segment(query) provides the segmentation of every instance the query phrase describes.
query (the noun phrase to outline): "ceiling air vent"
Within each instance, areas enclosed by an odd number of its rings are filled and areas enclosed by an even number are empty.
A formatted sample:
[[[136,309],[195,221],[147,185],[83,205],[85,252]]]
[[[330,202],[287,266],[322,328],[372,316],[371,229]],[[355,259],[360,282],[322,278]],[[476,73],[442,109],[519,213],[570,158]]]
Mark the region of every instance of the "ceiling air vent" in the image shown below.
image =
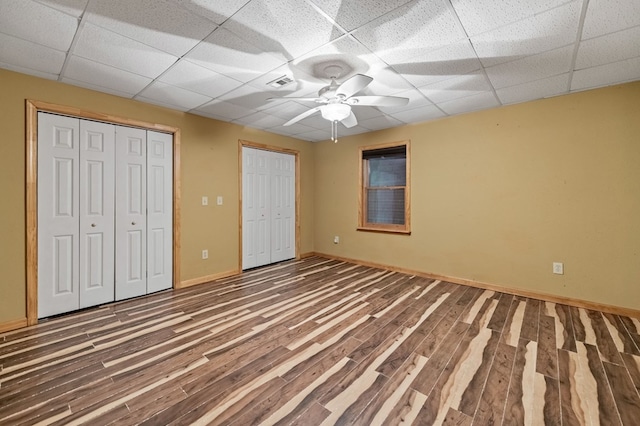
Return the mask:
[[[280,77],[267,83],[269,85],[276,88],[279,88],[289,84],[293,82],[294,80],[286,75],[284,75]]]

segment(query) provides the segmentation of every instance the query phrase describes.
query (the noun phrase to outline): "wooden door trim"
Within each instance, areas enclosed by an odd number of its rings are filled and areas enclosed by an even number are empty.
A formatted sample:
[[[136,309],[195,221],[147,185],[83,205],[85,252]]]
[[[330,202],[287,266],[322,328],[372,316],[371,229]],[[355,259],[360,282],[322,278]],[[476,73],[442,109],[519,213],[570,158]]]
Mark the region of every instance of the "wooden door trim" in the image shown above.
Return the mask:
[[[268,151],[294,155],[295,159],[295,223],[294,227],[295,231],[295,258],[300,259],[300,173],[300,151],[292,149],[238,139],[238,148],[239,174],[238,178],[239,186],[238,190],[239,196],[239,221],[238,225],[239,231],[239,253],[238,257],[239,265],[238,270],[242,272],[243,250],[243,212],[242,208],[243,194],[243,158],[242,151],[244,147],[258,149]]]
[[[37,224],[37,144],[38,140],[37,129],[37,112],[46,112],[76,117],[80,119],[94,120],[117,125],[123,125],[173,134],[173,280],[173,288],[180,288],[180,273],[181,255],[180,251],[181,225],[181,166],[180,155],[181,133],[180,128],[107,114],[100,113],[72,107],[27,99],[26,104],[26,251],[26,299],[27,325],[35,325],[38,321],[37,315],[38,299],[37,252],[38,235]]]

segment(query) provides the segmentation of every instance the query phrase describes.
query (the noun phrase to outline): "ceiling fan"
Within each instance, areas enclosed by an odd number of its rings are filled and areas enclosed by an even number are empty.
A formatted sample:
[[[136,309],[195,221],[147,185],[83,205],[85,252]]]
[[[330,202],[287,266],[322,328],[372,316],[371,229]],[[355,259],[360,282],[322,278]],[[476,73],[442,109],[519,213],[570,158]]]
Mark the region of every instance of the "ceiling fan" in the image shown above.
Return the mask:
[[[337,142],[337,123],[341,122],[345,127],[350,128],[357,125],[357,120],[351,106],[378,106],[389,107],[406,105],[410,99],[401,97],[373,95],[354,96],[372,82],[373,78],[362,74],[356,74],[340,84],[336,81],[342,72],[342,67],[335,65],[325,67],[325,71],[331,80],[330,84],[319,90],[317,98],[301,97],[270,98],[270,100],[289,100],[309,102],[314,102],[320,105],[303,112],[285,123],[284,126],[289,126],[320,111],[323,118],[332,123],[332,140]]]

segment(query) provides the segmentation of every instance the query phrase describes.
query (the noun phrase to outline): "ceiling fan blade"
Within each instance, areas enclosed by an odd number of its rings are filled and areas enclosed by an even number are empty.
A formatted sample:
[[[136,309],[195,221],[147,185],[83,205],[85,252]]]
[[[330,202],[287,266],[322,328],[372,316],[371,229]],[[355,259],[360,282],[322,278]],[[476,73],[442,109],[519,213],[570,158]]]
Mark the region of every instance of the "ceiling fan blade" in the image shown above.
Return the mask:
[[[323,100],[320,98],[300,97],[280,97],[278,98],[268,98],[267,101],[303,101],[316,102],[320,102]]]
[[[360,74],[356,74],[341,84],[336,90],[336,95],[342,95],[345,99],[350,97],[364,88],[369,84],[370,84],[373,78],[365,75]]]
[[[341,122],[345,127],[350,128],[356,126],[358,123],[356,117],[353,112],[354,111],[351,111],[349,116],[341,121]]]
[[[380,106],[387,107],[400,106],[408,105],[409,99],[403,97],[385,96],[380,96],[373,95],[369,96],[354,96],[346,100],[346,102],[351,105],[366,106]]]
[[[311,115],[320,110],[320,107],[315,107],[304,112],[295,117],[283,124],[283,126],[288,126],[293,124]]]

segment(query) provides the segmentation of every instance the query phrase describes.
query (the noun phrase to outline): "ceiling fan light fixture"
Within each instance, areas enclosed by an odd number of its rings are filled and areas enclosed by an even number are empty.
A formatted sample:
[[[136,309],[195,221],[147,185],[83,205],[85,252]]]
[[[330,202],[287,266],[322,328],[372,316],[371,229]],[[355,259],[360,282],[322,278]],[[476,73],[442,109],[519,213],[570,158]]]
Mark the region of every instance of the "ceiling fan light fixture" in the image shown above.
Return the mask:
[[[324,105],[320,107],[321,113],[323,118],[330,121],[340,121],[348,117],[351,113],[351,107],[346,104],[334,103],[330,104]]]

